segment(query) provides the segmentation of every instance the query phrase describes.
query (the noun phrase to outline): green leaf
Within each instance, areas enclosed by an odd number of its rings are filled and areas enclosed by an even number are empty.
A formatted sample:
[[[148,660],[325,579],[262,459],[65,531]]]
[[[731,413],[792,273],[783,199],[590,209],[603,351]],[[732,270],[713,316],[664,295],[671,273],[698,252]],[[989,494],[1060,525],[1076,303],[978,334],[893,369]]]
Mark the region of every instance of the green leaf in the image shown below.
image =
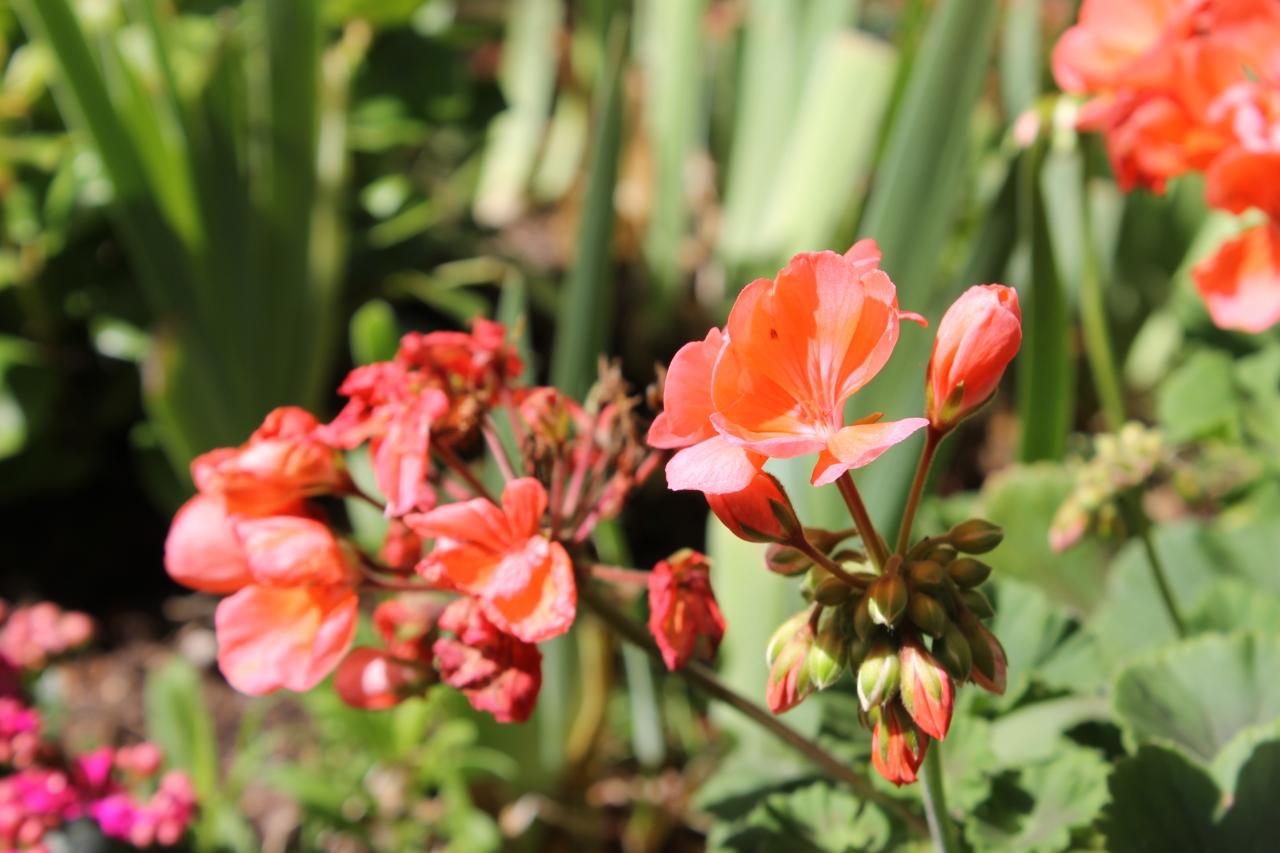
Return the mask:
[[[1070,623],[1070,615],[1065,608],[1052,602],[1041,590],[1027,583],[1000,576],[995,582],[996,614],[990,625],[992,632],[1000,639],[1006,650],[1008,665],[1006,691],[1002,697],[984,697],[985,702],[1004,709],[1015,706],[1040,672],[1041,667],[1060,647]]]
[[[1050,463],[1009,468],[988,479],[981,493],[979,514],[1005,529],[1005,539],[1001,546],[983,559],[993,567],[998,575],[1012,577],[1038,587],[1054,602],[1078,614],[1090,613],[1102,598],[1105,573],[1105,555],[1097,544],[1088,540],[1063,554],[1055,553],[1049,546],[1049,527],[1054,514],[1073,486],[1072,474]]]
[[[527,204],[527,189],[544,138],[555,90],[558,51],[555,46],[561,34],[565,10],[561,0],[526,0],[511,6],[498,79],[508,107],[491,122],[473,205],[475,220],[486,225],[497,226],[509,224],[523,212]]]
[[[1280,790],[1280,741],[1272,741],[1257,748],[1243,768],[1236,782],[1232,807],[1220,824],[1220,840],[1218,849],[1236,851],[1240,853],[1263,853],[1274,848],[1278,818],[1276,811],[1276,792]]]
[[[1120,762],[1107,781],[1112,800],[1102,819],[1102,828],[1107,838],[1107,849],[1116,853],[1190,853],[1218,849],[1214,844],[1213,815],[1220,796],[1212,780],[1180,754],[1160,747],[1144,746],[1135,755]]]
[[[1087,632],[1095,638],[1102,657],[1099,677],[1103,677],[1136,656],[1176,640],[1177,632],[1164,607],[1145,552],[1138,541],[1132,540],[1117,555],[1106,579],[1103,600],[1086,625]],[[1221,558],[1214,552],[1203,528],[1191,521],[1153,529],[1153,540],[1180,608],[1186,608],[1208,591],[1220,569]]]
[[[1098,754],[1090,750],[1071,746],[1064,742],[1051,760],[1029,766],[1020,772],[1016,785],[1031,801],[1029,810],[1013,820],[1011,825],[970,818],[965,827],[966,834],[977,849],[988,851],[1006,851],[1020,853],[1027,851],[1059,851],[1068,849],[1072,831],[1091,824],[1107,801],[1104,783],[1108,766]]]
[[[755,851],[780,849],[810,851],[872,851],[890,849],[892,825],[880,810],[855,796],[845,788],[822,780],[754,792],[752,796],[735,798],[710,805],[707,809],[718,818],[708,837],[707,846],[708,851]]]
[[[1176,746],[1206,766],[1212,766],[1232,739],[1247,729],[1280,721],[1280,683],[1274,677],[1280,669],[1280,637],[1261,633],[1243,633],[1229,636],[1209,635],[1187,640],[1127,667],[1116,678],[1113,697],[1115,715],[1133,738],[1140,742],[1153,741]]]
[[[349,335],[352,358],[358,365],[393,359],[397,350],[399,339],[399,331],[394,311],[389,303],[380,299],[373,299],[361,306],[351,317]]]
[[[1212,436],[1231,439],[1239,436],[1240,407],[1234,389],[1232,359],[1226,354],[1216,350],[1202,350],[1195,353],[1159,386],[1157,398],[1157,416],[1159,425],[1172,443],[1181,443]]]
[[[610,274],[612,241],[614,226],[614,194],[621,142],[622,112],[621,81],[625,64],[625,26],[617,19],[609,30],[607,50],[608,60],[596,83],[595,98],[595,128],[577,239],[577,255],[561,294],[551,368],[552,384],[572,396],[581,397],[588,389],[596,372],[596,358],[605,350],[607,333],[611,327],[614,283]]]

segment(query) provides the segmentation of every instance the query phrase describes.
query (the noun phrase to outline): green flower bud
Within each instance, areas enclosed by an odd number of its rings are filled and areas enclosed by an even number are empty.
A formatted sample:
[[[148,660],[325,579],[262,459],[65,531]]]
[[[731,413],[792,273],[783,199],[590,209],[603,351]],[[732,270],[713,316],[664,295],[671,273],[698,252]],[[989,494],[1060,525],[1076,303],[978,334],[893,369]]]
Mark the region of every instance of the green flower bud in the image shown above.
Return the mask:
[[[1003,532],[1001,528],[982,519],[970,519],[953,527],[948,535],[948,539],[955,548],[962,553],[975,554],[987,553],[999,545],[1003,538]]]
[[[832,607],[842,605],[851,598],[855,590],[843,579],[835,576],[823,570],[824,577],[817,581],[813,588],[812,596],[814,601],[825,606]]]
[[[856,636],[863,640],[869,640],[874,630],[875,624],[870,612],[870,594],[862,596],[854,609],[853,618],[853,626]]]
[[[905,612],[908,601],[908,586],[898,574],[883,575],[873,583],[867,594],[870,615],[873,622],[890,627],[894,626],[902,617]]]
[[[907,576],[911,586],[917,589],[938,589],[945,585],[947,573],[940,564],[931,560],[925,560],[912,563],[907,567]]]
[[[847,643],[840,630],[837,611],[830,609],[825,609],[819,618],[818,629],[808,653],[807,666],[810,679],[814,687],[820,690],[824,689],[835,683],[843,672],[847,658]]]
[[[913,592],[909,598],[907,614],[910,621],[926,634],[935,637],[941,636],[949,622],[945,609],[937,599],[923,592]]]
[[[930,548],[924,555],[924,559],[930,560],[945,566],[957,557],[957,550],[949,544],[945,543],[939,543]]]
[[[970,557],[965,557],[956,560],[947,566],[947,572],[955,583],[962,588],[973,588],[985,582],[991,573],[991,566]]]
[[[955,679],[962,681],[968,678],[972,665],[972,652],[964,635],[954,623],[949,623],[940,638],[934,640],[932,651],[934,656]]]
[[[996,637],[976,620],[967,620],[961,627],[971,651],[973,660],[970,678],[983,689],[998,695],[1005,693],[1006,683],[1007,661],[1004,649]]]
[[[773,543],[767,547],[765,557],[766,568],[773,573],[788,576],[798,575],[808,570],[813,564],[810,558],[795,548],[777,543]]]
[[[965,606],[976,616],[980,619],[988,619],[994,616],[994,609],[989,600],[981,591],[974,589],[969,589],[961,592],[960,597]]]
[[[772,666],[777,660],[779,655],[790,641],[805,627],[810,617],[810,610],[805,610],[790,617],[777,628],[771,637],[766,649],[766,658],[768,665]]]
[[[889,644],[882,641],[870,649],[858,669],[857,689],[862,709],[868,711],[890,699],[897,693],[899,685],[900,667],[897,649]]]

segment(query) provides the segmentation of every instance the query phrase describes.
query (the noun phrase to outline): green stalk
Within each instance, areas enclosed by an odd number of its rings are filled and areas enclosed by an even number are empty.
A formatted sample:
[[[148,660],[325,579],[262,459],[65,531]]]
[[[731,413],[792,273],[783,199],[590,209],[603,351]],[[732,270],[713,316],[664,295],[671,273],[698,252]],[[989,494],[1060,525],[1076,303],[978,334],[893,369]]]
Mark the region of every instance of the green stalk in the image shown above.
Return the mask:
[[[1106,315],[1105,302],[1096,243],[1092,230],[1092,219],[1086,187],[1082,201],[1084,223],[1083,234],[1085,247],[1080,294],[1080,308],[1085,351],[1104,416],[1109,430],[1118,430],[1126,420],[1122,386],[1112,348]]]
[[[819,767],[831,779],[845,783],[861,798],[871,801],[901,819],[912,829],[922,834],[928,830],[926,824],[900,802],[876,789],[869,780],[831,755],[817,743],[805,737],[778,719],[767,710],[734,691],[718,678],[714,671],[700,663],[691,662],[675,673],[706,694],[729,705],[775,736]],[[630,618],[589,582],[584,573],[578,573],[581,580],[578,587],[579,600],[619,636],[643,650],[656,660],[662,661],[661,654],[644,627]]]
[[[945,792],[940,755],[941,742],[934,742],[927,751],[922,772],[922,782],[921,793],[929,830],[936,853],[951,853],[961,850],[955,836],[954,827],[947,811]]]
[[[850,475],[847,471],[836,482],[836,483],[869,554],[877,570],[882,570],[888,558],[886,546],[875,528],[867,509]]]
[[[1151,533],[1150,521],[1141,505],[1139,496],[1127,495],[1122,499],[1128,518],[1143,546],[1147,561],[1165,610],[1179,637],[1184,639],[1189,635],[1173,594],[1172,587]]]
[[[896,553],[906,556],[915,515],[919,506],[932,462],[943,437],[942,433],[938,432],[930,425],[926,431],[925,442],[910,489],[898,533]]]

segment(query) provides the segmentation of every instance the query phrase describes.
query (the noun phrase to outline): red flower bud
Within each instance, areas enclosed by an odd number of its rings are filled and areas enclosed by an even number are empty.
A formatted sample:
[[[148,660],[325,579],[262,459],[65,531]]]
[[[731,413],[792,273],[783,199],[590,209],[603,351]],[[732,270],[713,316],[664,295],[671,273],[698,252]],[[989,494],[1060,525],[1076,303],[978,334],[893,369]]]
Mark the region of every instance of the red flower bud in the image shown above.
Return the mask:
[[[984,404],[995,391],[1006,368],[1017,352],[1021,342],[1021,317],[1016,290],[1002,285],[980,285],[969,288],[948,310],[939,325],[927,373],[926,388],[928,416],[933,429],[940,432],[949,430]]]
[[[379,710],[392,707],[406,698],[414,684],[422,679],[417,670],[383,651],[368,647],[357,647],[350,652],[339,666],[335,674],[334,687],[340,698],[348,705],[365,710]]]
[[[917,639],[911,638],[903,643],[898,655],[900,666],[900,692],[903,705],[919,728],[926,734],[938,740],[945,738],[951,720],[955,694],[953,682],[943,667],[922,647]]]
[[[750,542],[791,542],[802,529],[789,499],[776,479],[763,471],[758,471],[745,489],[727,494],[706,494],[708,505],[724,525],[738,537]]]
[[[809,611],[804,611],[792,617],[776,630],[768,645],[767,658],[770,668],[767,684],[767,702],[771,711],[778,715],[800,704],[814,689],[809,666],[809,656],[814,640]]]
[[[709,563],[705,555],[685,549],[656,565],[648,578],[648,588],[650,612],[649,629],[660,649],[667,668],[673,671],[682,667],[692,658],[701,642],[712,655],[723,637],[725,624],[710,584]]]
[[[885,706],[873,731],[872,748],[872,763],[876,770],[887,780],[897,786],[916,782],[918,770],[923,761],[928,744],[928,738],[918,730],[903,708],[895,702]]]
[[[974,683],[991,693],[1001,695],[1005,692],[1007,676],[1007,660],[1005,652],[999,640],[984,626],[976,620],[961,626],[972,653],[972,668],[969,677]]]

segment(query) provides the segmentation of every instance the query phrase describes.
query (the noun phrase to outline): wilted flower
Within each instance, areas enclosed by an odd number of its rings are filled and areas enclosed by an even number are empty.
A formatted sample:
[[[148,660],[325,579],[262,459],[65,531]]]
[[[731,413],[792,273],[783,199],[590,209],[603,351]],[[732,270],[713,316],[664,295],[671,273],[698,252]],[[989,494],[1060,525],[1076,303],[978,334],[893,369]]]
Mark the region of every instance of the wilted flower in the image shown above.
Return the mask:
[[[714,654],[724,633],[725,625],[710,584],[709,563],[704,555],[690,550],[684,550],[656,564],[648,578],[648,590],[650,614],[649,629],[660,649],[667,668],[672,671],[683,667],[693,656],[700,645],[708,649],[709,654]]]
[[[541,655],[536,646],[506,634],[486,618],[484,609],[473,599],[458,599],[445,610],[439,621],[440,628],[455,635],[437,640],[434,646],[438,670],[443,681],[461,691],[476,709],[489,712],[500,722],[521,722],[528,718],[534,707],[541,684]]]
[[[342,493],[349,489],[350,482],[335,449],[321,439],[321,426],[311,414],[297,407],[284,407],[273,410],[244,445],[238,448],[224,448],[211,451],[196,458],[191,465],[192,478],[201,494],[220,497],[229,514],[260,515],[295,511],[303,499],[323,494]]]

